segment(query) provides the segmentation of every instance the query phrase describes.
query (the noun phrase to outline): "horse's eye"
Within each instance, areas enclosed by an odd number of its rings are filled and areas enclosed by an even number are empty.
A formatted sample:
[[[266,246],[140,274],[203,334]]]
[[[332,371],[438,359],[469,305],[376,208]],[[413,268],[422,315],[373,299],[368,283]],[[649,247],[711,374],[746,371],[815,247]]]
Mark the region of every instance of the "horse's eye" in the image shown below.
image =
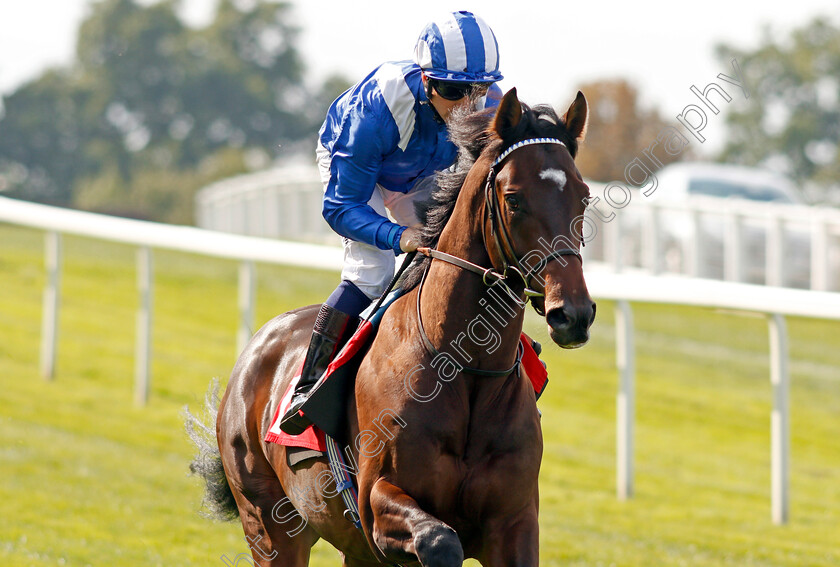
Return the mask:
[[[518,210],[520,205],[517,197],[513,195],[505,195],[505,201],[510,211],[514,211]]]

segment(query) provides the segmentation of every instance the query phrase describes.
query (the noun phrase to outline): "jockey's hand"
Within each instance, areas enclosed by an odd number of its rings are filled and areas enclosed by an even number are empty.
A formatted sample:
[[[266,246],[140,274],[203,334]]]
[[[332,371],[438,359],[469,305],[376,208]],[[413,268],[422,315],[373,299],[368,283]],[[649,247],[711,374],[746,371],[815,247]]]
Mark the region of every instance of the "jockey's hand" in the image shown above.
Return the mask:
[[[408,227],[402,234],[400,238],[400,247],[403,252],[407,253],[416,251],[420,243],[420,234],[419,227]]]

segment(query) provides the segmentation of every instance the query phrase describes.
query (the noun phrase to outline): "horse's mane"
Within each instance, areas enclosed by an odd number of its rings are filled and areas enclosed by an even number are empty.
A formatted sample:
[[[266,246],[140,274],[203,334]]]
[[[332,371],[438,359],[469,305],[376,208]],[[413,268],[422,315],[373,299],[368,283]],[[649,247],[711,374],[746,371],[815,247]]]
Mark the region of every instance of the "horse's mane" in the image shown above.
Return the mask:
[[[578,142],[569,132],[552,107],[547,105],[539,105],[531,108],[522,103],[523,112],[522,119],[507,140],[502,140],[491,128],[496,109],[488,109],[476,112],[454,110],[448,125],[449,137],[458,149],[458,156],[453,166],[436,174],[437,189],[433,192],[431,201],[417,204],[417,215],[422,225],[419,238],[420,246],[435,247],[444,228],[451,216],[458,196],[469,171],[484,151],[498,157],[504,148],[516,141],[532,137],[550,137],[557,138],[564,142],[573,157],[577,154]],[[420,254],[402,277],[400,287],[407,291],[418,285],[430,259]]]

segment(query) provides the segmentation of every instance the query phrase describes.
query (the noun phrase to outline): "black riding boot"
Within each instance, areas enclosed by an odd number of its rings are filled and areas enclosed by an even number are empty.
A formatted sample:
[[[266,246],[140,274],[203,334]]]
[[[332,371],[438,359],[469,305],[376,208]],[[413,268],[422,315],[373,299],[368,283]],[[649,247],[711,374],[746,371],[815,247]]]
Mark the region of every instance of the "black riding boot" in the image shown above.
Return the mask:
[[[312,422],[299,412],[301,406],[305,403],[312,388],[324,372],[331,361],[337,345],[341,339],[350,321],[355,318],[324,303],[321,308],[316,320],[309,346],[299,379],[289,408],[281,420],[280,428],[286,433],[292,435],[301,434]]]

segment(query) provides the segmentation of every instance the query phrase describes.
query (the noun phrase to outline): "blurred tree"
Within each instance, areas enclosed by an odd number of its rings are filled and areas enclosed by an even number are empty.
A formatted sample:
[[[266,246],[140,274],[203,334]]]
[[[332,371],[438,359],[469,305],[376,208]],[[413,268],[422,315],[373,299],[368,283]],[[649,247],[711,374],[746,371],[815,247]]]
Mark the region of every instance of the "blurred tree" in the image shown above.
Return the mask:
[[[612,79],[583,84],[579,88],[587,98],[590,111],[587,135],[577,160],[581,172],[589,179],[604,182],[624,179],[625,167],[636,158],[645,159],[642,152],[653,144],[662,130],[668,126],[674,126],[663,120],[657,110],[645,110],[639,107],[637,89],[624,79]],[[663,165],[686,157],[687,151],[674,157],[663,151],[654,150],[654,155]],[[659,164],[649,163],[650,169],[657,169]]]
[[[81,88],[68,78],[67,74],[57,71],[52,71],[20,88],[4,100],[5,115],[0,122],[0,186],[14,196],[65,205],[69,203],[69,190],[73,179],[79,175],[92,172],[95,168],[79,156],[91,135],[91,125],[85,123],[83,118],[91,93]]]
[[[719,58],[727,64],[733,57],[737,59],[750,91],[750,103],[744,110],[730,112],[727,117],[729,139],[720,156],[721,161],[762,166],[781,171],[800,183],[809,198],[814,201],[840,201],[840,88],[840,29],[825,18],[818,18],[801,28],[793,31],[789,38],[779,39],[766,30],[761,44],[756,50],[744,51],[723,44],[717,50]]]
[[[303,83],[303,66],[296,48],[297,31],[290,23],[290,5],[266,0],[220,0],[214,20],[202,30],[186,27],[176,15],[178,0],[164,0],[148,6],[135,0],[100,0],[79,29],[76,62],[71,69],[51,72],[22,87],[4,100],[5,115],[0,118],[0,187],[18,197],[142,217],[184,222],[191,219],[190,204],[194,190],[208,181],[208,171],[225,176],[245,170],[248,163],[266,164],[276,156],[278,145],[289,146],[305,139],[310,150],[326,109],[325,94],[335,90],[342,79],[331,78],[312,94]]]
[[[313,101],[308,110],[312,120],[316,122],[319,128],[324,120],[328,107],[342,94],[353,85],[345,76],[333,74],[326,78],[320,88],[315,94]]]
[[[227,146],[240,147],[259,147],[272,156],[279,145],[313,135],[317,125],[305,115],[309,95],[303,83],[303,66],[295,46],[297,31],[289,25],[289,5],[257,2],[250,11],[240,11],[232,0],[221,0],[216,19],[209,27],[190,35],[183,54],[185,75],[181,89],[184,106],[190,112],[184,112],[170,126],[182,139],[181,163],[195,163],[212,150]]]

